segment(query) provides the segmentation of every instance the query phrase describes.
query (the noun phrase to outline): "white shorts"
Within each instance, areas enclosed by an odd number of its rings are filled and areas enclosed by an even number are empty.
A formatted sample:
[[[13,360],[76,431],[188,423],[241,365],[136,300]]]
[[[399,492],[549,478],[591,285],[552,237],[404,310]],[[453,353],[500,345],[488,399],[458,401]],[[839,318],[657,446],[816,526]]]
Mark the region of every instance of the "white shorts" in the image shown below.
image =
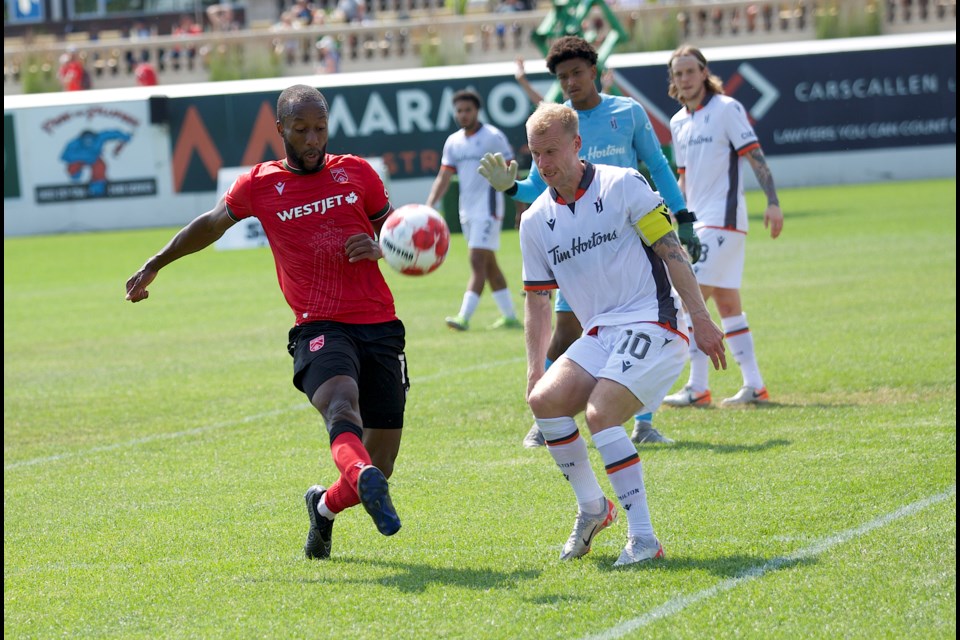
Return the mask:
[[[624,325],[600,327],[596,335],[584,335],[573,343],[564,354],[594,377],[612,380],[624,386],[632,392],[648,411],[656,411],[675,382],[685,365],[688,349],[687,342],[678,335],[654,323],[643,322]]]
[[[503,224],[503,218],[494,218],[489,216],[470,219],[461,219],[461,227],[469,249],[484,249],[495,251],[499,250],[501,229]]]
[[[710,227],[696,229],[702,248],[700,260],[692,266],[699,285],[729,289],[741,289],[744,266],[746,234],[742,232]]]

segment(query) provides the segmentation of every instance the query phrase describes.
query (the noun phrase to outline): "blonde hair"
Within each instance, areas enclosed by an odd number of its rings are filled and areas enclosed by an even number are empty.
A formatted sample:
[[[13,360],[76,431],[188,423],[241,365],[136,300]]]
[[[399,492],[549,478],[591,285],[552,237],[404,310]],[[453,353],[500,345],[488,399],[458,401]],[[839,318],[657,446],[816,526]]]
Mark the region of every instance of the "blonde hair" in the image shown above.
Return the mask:
[[[668,95],[678,101],[682,103],[679,97],[680,93],[674,81],[672,65],[673,61],[680,57],[692,57],[697,60],[700,68],[708,72],[708,76],[704,83],[705,90],[708,95],[712,94],[723,95],[724,91],[721,79],[710,72],[706,58],[700,49],[690,45],[682,45],[672,53],[668,63],[668,76],[669,80]]]
[[[526,130],[528,137],[532,134],[543,135],[555,123],[559,123],[564,131],[574,136],[579,135],[579,121],[576,111],[569,107],[558,103],[541,102],[526,123]]]

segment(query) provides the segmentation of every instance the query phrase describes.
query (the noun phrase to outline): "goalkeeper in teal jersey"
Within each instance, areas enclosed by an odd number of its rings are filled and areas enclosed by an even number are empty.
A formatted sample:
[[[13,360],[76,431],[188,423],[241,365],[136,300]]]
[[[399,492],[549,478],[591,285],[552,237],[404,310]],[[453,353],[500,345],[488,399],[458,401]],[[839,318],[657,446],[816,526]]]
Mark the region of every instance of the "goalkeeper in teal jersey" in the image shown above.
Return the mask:
[[[545,60],[550,73],[556,76],[567,102],[578,113],[580,134],[583,144],[579,157],[591,163],[637,168],[641,160],[645,163],[660,194],[678,222],[678,237],[694,263],[699,258],[700,244],[693,229],[694,213],[688,212],[681,190],[657,139],[648,116],[642,106],[631,98],[601,94],[596,87],[598,53],[585,39],[573,35],[558,39],[552,44]],[[526,180],[516,181],[517,164],[513,160],[508,164],[502,156],[487,154],[481,161],[480,173],[498,190],[521,202],[531,203],[548,187],[534,164]],[[582,334],[582,327],[559,291],[555,306],[556,321],[547,356],[547,367],[559,357]],[[652,414],[637,415],[631,440],[637,443],[673,443],[652,427]],[[544,445],[543,436],[535,424],[524,439],[524,445],[531,448]],[[517,77],[521,84],[526,84],[521,69]]]

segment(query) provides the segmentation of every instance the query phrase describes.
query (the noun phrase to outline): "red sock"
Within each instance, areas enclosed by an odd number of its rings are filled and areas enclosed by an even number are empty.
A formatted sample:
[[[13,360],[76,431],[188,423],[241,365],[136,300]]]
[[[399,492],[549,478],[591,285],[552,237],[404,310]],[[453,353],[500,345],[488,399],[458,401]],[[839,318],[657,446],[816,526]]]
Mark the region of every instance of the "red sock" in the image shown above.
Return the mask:
[[[341,476],[325,493],[324,500],[327,507],[335,514],[360,503],[360,500],[356,490],[356,485],[348,482]]]
[[[360,438],[350,432],[342,432],[331,444],[331,454],[335,463],[341,474],[339,479],[328,490],[325,500],[327,507],[335,513],[360,503],[356,489],[359,472],[365,466],[371,464],[371,459]]]

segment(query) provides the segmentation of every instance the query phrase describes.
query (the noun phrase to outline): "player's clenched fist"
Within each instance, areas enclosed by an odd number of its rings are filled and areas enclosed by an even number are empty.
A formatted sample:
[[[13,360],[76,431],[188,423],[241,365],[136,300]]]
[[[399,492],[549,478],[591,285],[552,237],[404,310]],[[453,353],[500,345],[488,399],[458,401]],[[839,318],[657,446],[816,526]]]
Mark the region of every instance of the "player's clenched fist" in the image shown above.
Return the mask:
[[[518,167],[516,161],[512,160],[508,164],[501,153],[487,153],[481,158],[478,173],[486,179],[494,189],[500,192],[508,190],[515,184]]]

